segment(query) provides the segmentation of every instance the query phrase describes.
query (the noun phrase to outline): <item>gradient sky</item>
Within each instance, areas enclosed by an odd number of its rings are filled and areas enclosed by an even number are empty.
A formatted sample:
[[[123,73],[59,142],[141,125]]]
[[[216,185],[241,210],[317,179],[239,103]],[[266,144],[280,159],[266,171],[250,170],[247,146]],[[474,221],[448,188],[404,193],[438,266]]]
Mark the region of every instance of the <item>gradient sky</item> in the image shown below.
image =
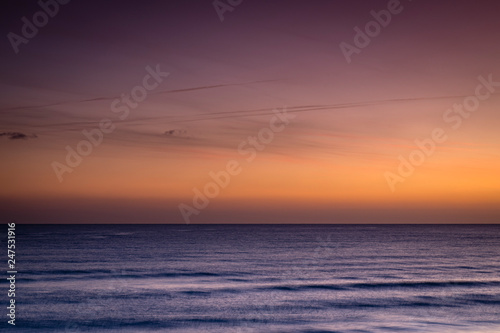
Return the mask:
[[[0,142],[1,158],[0,217],[27,223],[184,223],[178,207],[181,203],[192,205],[194,188],[202,189],[211,179],[208,172],[223,170],[230,159],[241,162],[242,171],[197,215],[192,217],[191,223],[500,223],[500,87],[455,129],[443,120],[444,112],[474,93],[480,76],[500,82],[499,1],[401,1],[402,11],[348,63],[338,45],[342,42],[353,44],[355,26],[363,27],[373,19],[369,11],[387,9],[388,1],[265,1],[245,0],[220,19],[211,1],[89,1],[72,1],[59,7],[59,12],[15,53],[7,37],[10,32],[21,34],[23,15],[30,20],[40,8],[37,2],[3,1],[0,82]],[[399,154],[406,157],[416,148],[414,140],[429,138],[436,127],[443,128],[448,138],[392,193],[383,174],[397,171]],[[64,163],[68,145],[74,148],[84,137],[81,130],[97,128],[102,118],[111,119],[116,128],[60,183],[51,165],[53,161]],[[238,151],[239,144],[268,126],[274,110],[285,108],[296,117],[250,163]],[[114,100],[142,83],[148,65],[170,73],[123,121],[110,107]]]

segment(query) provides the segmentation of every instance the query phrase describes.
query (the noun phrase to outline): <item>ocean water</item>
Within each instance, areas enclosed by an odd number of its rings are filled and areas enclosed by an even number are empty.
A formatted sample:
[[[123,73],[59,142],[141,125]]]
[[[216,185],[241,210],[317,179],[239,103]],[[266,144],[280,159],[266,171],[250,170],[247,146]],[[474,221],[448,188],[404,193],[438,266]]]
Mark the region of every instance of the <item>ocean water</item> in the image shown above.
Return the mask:
[[[16,288],[16,332],[24,332],[326,332],[500,332],[500,225],[263,225],[17,225],[16,242],[17,283]],[[4,313],[1,329],[11,328]],[[2,303],[7,304],[6,292],[2,292]],[[3,280],[0,287],[8,290],[7,282]],[[5,236],[0,246],[6,247]]]

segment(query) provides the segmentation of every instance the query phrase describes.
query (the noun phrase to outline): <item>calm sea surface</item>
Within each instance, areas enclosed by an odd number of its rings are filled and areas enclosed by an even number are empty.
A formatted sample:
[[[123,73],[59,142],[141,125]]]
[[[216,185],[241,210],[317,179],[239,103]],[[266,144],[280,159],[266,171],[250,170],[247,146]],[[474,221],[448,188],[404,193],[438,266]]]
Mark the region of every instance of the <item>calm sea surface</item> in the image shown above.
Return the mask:
[[[500,332],[500,225],[459,226],[343,225],[169,225],[16,225],[16,244],[17,281],[16,290],[16,332],[342,332]],[[1,279],[3,318],[0,328],[14,332],[14,328],[7,324],[7,280]],[[6,250],[6,226],[1,245]]]

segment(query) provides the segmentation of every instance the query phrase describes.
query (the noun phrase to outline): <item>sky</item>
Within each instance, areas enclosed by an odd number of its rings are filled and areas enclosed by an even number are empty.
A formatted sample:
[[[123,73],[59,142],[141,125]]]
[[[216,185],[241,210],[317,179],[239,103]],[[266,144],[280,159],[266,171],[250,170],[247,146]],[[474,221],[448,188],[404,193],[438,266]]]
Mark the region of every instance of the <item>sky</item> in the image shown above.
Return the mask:
[[[0,61],[0,217],[22,223],[500,223],[500,68],[499,1],[404,0],[378,1],[263,1],[259,0],[147,1],[8,1],[2,2]]]

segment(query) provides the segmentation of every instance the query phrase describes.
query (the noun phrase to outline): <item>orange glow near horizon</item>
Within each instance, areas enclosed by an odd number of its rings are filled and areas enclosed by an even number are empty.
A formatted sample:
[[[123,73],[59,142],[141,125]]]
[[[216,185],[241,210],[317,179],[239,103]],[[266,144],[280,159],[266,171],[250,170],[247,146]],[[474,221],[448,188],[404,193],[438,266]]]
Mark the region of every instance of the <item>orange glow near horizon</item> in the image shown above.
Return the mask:
[[[318,207],[319,211],[356,206],[361,220],[364,209],[409,207],[430,208],[469,207],[472,213],[490,215],[489,221],[500,222],[500,185],[500,115],[500,73],[498,69],[498,14],[486,7],[461,4],[452,10],[441,4],[418,4],[396,23],[348,62],[337,45],[351,38],[354,26],[363,20],[358,16],[371,10],[372,3],[355,5],[320,2],[308,6],[312,16],[300,15],[303,5],[289,3],[280,17],[262,18],[258,6],[239,13],[244,19],[222,24],[205,13],[182,13],[196,16],[197,27],[175,14],[168,25],[158,12],[141,21],[138,30],[119,39],[109,28],[109,18],[97,20],[83,32],[75,22],[63,23],[77,30],[67,37],[46,28],[46,37],[24,46],[22,53],[6,55],[2,70],[0,148],[2,152],[0,197],[5,198],[0,208],[6,215],[23,218],[24,211],[11,208],[45,204],[49,198],[80,208],[65,213],[68,219],[78,217],[86,202],[121,202],[137,216],[154,206],[158,213],[154,221],[161,221],[161,200],[172,213],[165,223],[183,222],[177,205],[193,203],[194,191],[214,182],[209,173],[225,170],[229,161],[238,161],[241,172],[230,177],[230,184],[219,191],[201,211],[232,210],[235,202],[252,202],[248,220],[264,206],[278,215],[284,208]],[[112,218],[111,209],[97,203],[95,214]],[[424,158],[405,173],[400,158],[407,160]],[[459,215],[444,217],[436,213],[429,221],[448,223]],[[215,220],[202,212],[195,215],[201,223]],[[416,143],[434,141],[426,153]],[[68,149],[82,156],[68,158]],[[325,213],[323,221],[337,222]],[[468,26],[456,26],[465,17]],[[71,48],[60,46],[74,40]],[[146,95],[136,99],[142,89]],[[322,8],[332,9],[327,16]]]

